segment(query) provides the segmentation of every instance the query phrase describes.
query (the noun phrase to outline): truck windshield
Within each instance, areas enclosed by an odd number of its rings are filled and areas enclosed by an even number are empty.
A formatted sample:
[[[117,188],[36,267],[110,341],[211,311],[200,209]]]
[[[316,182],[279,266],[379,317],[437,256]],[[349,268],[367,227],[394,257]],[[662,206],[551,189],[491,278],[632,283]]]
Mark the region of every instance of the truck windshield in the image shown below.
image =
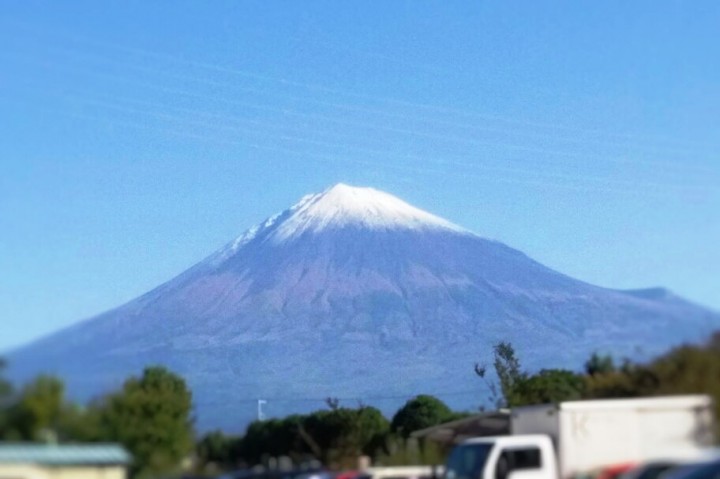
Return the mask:
[[[493,446],[492,444],[478,443],[480,444],[467,444],[454,448],[447,461],[444,479],[480,479],[486,461]]]

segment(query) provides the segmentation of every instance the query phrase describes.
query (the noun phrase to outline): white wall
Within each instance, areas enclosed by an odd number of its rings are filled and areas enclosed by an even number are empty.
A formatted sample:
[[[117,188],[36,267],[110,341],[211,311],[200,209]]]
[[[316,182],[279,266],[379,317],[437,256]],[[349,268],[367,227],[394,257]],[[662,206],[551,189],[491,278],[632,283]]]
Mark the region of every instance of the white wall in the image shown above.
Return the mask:
[[[30,465],[10,465],[0,464],[0,479],[126,479],[126,472],[125,468],[117,466],[105,467],[98,466],[78,467],[45,467]]]

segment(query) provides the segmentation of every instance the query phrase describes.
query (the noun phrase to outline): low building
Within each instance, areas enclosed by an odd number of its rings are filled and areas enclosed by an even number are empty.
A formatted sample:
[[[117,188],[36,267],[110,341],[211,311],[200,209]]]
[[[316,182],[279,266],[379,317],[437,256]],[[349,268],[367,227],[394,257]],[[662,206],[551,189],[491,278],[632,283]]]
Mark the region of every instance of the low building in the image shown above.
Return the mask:
[[[433,441],[448,447],[473,437],[506,435],[510,433],[510,416],[509,411],[505,410],[497,411],[479,414],[441,424],[411,433],[411,437]]]
[[[0,479],[126,479],[131,457],[121,446],[114,444],[44,444],[22,443],[0,443]]]

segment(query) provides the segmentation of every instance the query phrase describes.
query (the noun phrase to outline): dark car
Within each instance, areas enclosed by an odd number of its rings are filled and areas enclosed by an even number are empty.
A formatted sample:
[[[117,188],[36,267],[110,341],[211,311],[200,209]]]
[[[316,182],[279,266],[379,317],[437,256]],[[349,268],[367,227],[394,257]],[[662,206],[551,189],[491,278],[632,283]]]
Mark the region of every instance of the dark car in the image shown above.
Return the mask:
[[[684,466],[662,475],[662,479],[720,479],[720,459],[715,460],[688,466]]]

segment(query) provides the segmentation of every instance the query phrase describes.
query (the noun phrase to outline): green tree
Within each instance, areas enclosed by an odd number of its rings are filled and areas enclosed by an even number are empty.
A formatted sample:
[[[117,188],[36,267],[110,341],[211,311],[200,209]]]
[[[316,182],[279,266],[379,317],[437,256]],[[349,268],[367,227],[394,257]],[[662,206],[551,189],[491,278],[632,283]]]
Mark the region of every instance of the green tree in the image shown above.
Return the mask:
[[[706,344],[698,346],[685,346],[674,349],[652,362],[650,366],[651,370],[650,379],[646,379],[642,386],[643,392],[648,391],[654,394],[708,394],[714,399],[715,417],[720,417],[720,349],[717,335],[714,335]],[[720,434],[720,424],[717,424],[718,432]],[[720,437],[718,433],[716,437]]]
[[[314,443],[323,455],[320,459],[327,464],[339,467],[354,467],[356,458],[361,454],[370,452],[380,445],[389,431],[389,424],[380,411],[375,408],[365,406],[355,409],[339,407],[333,410],[318,411],[307,416],[303,422],[302,429],[310,442]]]
[[[443,463],[446,457],[446,452],[438,443],[431,441],[421,441],[414,439],[405,439],[397,436],[389,437],[383,449],[377,456],[375,461],[378,465],[387,466],[420,465],[435,465]]]
[[[279,421],[275,419],[270,419],[263,421],[254,421],[249,424],[241,441],[241,455],[248,463],[253,465],[261,463],[263,456],[271,454],[273,430],[277,427],[276,425]]]
[[[60,423],[65,405],[64,392],[64,385],[62,381],[54,376],[40,375],[31,382],[24,386],[19,395],[7,410],[7,426],[11,438],[31,441],[44,439],[44,433],[51,433],[56,434]]]
[[[385,441],[390,431],[390,424],[381,411],[373,407],[365,406],[361,406],[356,410],[357,418],[356,433],[358,436],[358,444],[364,454],[372,456],[382,445]]]
[[[100,428],[100,412],[96,405],[92,402],[89,406],[85,406],[74,403],[66,402],[63,407],[55,428],[59,442],[94,442],[102,439]]]
[[[453,413],[445,403],[435,397],[427,395],[420,395],[407,401],[404,406],[399,409],[393,417],[391,423],[391,430],[406,439],[412,432],[440,424],[449,420]]]
[[[512,407],[517,405],[523,401],[518,395],[518,385],[526,379],[526,374],[522,372],[520,362],[515,353],[513,346],[508,342],[500,342],[494,346],[494,360],[493,365],[500,384],[500,388],[506,407]]]
[[[526,375],[521,369],[520,359],[516,356],[513,346],[508,342],[501,342],[493,345],[493,365],[497,379],[497,382],[488,379],[486,375],[488,369],[483,365],[475,364],[475,373],[484,380],[490,392],[489,400],[491,404],[497,408],[516,406],[523,401],[517,396],[518,392],[518,385],[526,379]]]
[[[475,365],[475,373],[486,381],[492,394],[490,398],[499,407],[514,407],[523,405],[581,399],[585,393],[586,384],[583,376],[567,370],[549,369],[542,370],[536,373],[529,373],[521,368],[521,363],[512,345],[507,342],[500,342],[493,347],[494,359],[493,364],[500,388],[501,398],[497,393],[497,386],[486,379],[486,367]]]
[[[241,437],[226,435],[220,431],[213,431],[204,435],[198,442],[196,446],[196,450],[199,461],[204,466],[214,465],[220,468],[228,468],[235,467],[239,464]]]
[[[7,365],[4,359],[0,357],[0,439],[7,439],[8,423],[8,411],[12,400],[13,390],[11,382],[5,378],[4,373]]]
[[[144,370],[141,377],[132,377],[125,382],[121,391],[107,396],[99,408],[99,425],[103,439],[120,442],[131,452],[134,458],[132,473],[136,478],[174,470],[193,449],[193,432],[191,420],[192,399],[191,394],[182,378],[162,367],[149,367]]]
[[[13,390],[11,382],[5,378],[5,371],[7,367],[7,363],[5,359],[0,357],[0,408],[7,405],[4,401],[11,397]]]
[[[515,386],[514,395],[516,403],[514,406],[549,403],[554,403],[564,401],[582,399],[585,388],[585,382],[582,376],[571,371],[554,369],[546,369],[531,375],[529,374],[522,378]]]
[[[303,439],[301,433],[302,424],[305,420],[305,416],[292,415],[282,419],[271,419],[263,421],[254,421],[248,426],[240,446],[240,454],[245,461],[250,464],[260,464],[266,456],[287,456],[296,459],[301,459],[311,454],[310,447]]]
[[[609,355],[601,355],[597,353],[593,353],[589,360],[585,364],[585,371],[589,376],[593,376],[603,374],[608,374],[613,372],[616,370],[613,358]]]
[[[679,346],[644,364],[637,364],[627,361],[618,370],[586,377],[586,397],[599,398],[611,398],[682,394],[707,394],[715,399],[716,417],[720,412],[720,334],[716,333],[704,344]]]

